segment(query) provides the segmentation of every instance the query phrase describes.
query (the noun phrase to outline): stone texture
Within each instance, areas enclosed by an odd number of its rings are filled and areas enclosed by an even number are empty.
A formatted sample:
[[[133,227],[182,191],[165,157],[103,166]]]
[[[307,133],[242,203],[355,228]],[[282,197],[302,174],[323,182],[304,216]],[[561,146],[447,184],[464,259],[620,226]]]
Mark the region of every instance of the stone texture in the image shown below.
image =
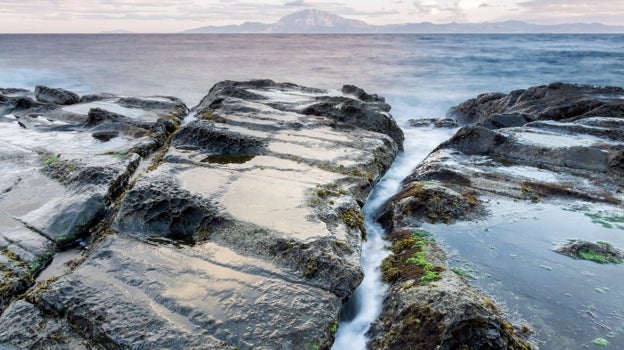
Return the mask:
[[[96,139],[90,135],[100,126],[86,126],[92,105],[72,99],[71,106],[57,104],[69,101],[52,100],[42,103],[32,100],[33,93],[23,90],[3,89],[0,93],[0,103],[4,105],[0,115],[0,268],[3,278],[0,282],[0,311],[5,309],[13,299],[22,294],[35,283],[35,277],[49,262],[56,251],[77,244],[77,239],[89,236],[95,227],[99,225],[116,199],[125,189],[141,158],[130,150],[142,143],[163,144],[168,135],[153,128],[167,118],[177,119],[186,107],[179,103],[169,109],[156,110],[126,109],[116,104],[119,97],[109,95],[98,103],[101,108],[119,111],[126,124],[111,127],[117,134],[116,141]],[[38,88],[39,98],[64,96],[65,92],[52,89]],[[54,346],[43,343],[34,347],[50,348]]]
[[[89,247],[83,259],[74,262],[69,273],[26,291],[27,303],[13,302],[5,314],[36,322],[44,317],[47,330],[35,336],[16,319],[2,318],[8,325],[0,334],[0,346],[41,347],[133,348],[212,349],[302,349],[330,347],[333,339],[332,329],[343,305],[363,278],[360,263],[361,244],[366,235],[360,210],[372,188],[390,166],[401,145],[402,133],[388,112],[384,99],[353,86],[344,87],[344,93],[261,80],[245,82],[223,82],[215,85],[184,122],[180,120],[187,110],[175,97],[121,98],[106,94],[84,96],[78,104],[67,106],[47,105],[46,119],[19,113],[0,118],[10,124],[23,123],[21,139],[30,140],[29,129],[41,133],[59,129],[62,120],[68,132],[76,136],[42,158],[31,159],[43,184],[56,191],[47,205],[24,214],[28,232],[46,242],[59,241],[47,228],[72,239],[83,234]],[[4,182],[15,200],[24,195],[10,177]],[[8,296],[23,293],[34,282],[30,281]],[[49,334],[61,332],[63,342],[56,342]],[[344,103],[351,106],[343,111],[337,104]],[[323,106],[310,113],[310,106]]]
[[[413,249],[414,234],[424,222],[449,222],[474,219],[496,210],[497,199],[511,199],[532,202],[545,201],[570,205],[579,200],[601,204],[617,213],[624,199],[621,166],[623,144],[622,130],[624,89],[555,83],[504,94],[494,93],[480,95],[451,109],[449,115],[464,125],[454,136],[439,146],[404,180],[402,190],[387,202],[379,214],[382,224],[389,229],[388,237],[392,244],[392,253],[382,266],[385,278],[391,283],[382,314],[371,330],[370,348],[391,349],[413,348],[432,349],[527,349],[533,346],[522,340],[521,331],[504,320],[499,310],[454,273],[445,270],[446,259],[435,243],[427,241],[416,246],[437,276],[430,275],[431,283],[423,283],[424,267],[413,263],[404,263],[406,244]],[[621,252],[613,247],[587,242],[577,242],[559,249],[562,254],[576,257],[579,250],[592,248],[616,260]]]
[[[58,88],[52,88],[44,86],[36,86],[34,94],[38,102],[60,105],[69,105],[78,103],[80,101],[80,97],[76,94],[70,91],[64,89]]]

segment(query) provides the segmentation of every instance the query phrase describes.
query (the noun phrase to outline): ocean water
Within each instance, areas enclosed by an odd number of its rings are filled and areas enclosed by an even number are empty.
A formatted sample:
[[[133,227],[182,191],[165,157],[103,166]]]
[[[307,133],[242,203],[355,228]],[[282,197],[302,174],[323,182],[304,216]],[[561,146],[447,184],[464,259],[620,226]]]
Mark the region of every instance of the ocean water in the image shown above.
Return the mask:
[[[624,86],[624,35],[436,35],[18,35],[0,35],[0,87],[18,87],[32,89],[39,84],[70,89],[80,94],[106,92],[127,95],[172,95],[182,98],[190,107],[196,104],[217,81],[265,78],[323,88],[339,88],[344,84],[353,84],[386,97],[393,108],[392,113],[406,131],[405,151],[370,197],[365,209],[370,238],[364,249],[363,265],[367,275],[353,302],[355,311],[341,323],[334,350],[364,348],[365,331],[380,311],[384,288],[379,279],[378,264],[385,255],[383,233],[370,218],[383,202],[398,190],[400,182],[432,148],[450,136],[453,130],[438,131],[406,128],[409,118],[442,117],[451,106],[485,92],[505,92],[557,81],[588,84]],[[454,264],[470,269],[476,275],[488,276],[473,282],[496,300],[504,303],[508,313],[531,322],[536,330],[536,342],[544,349],[581,349],[592,346],[591,339],[598,336],[608,338],[612,347],[624,346],[624,329],[622,303],[624,293],[622,280],[604,281],[600,278],[587,282],[569,272],[565,291],[542,286],[549,278],[547,272],[574,271],[573,263],[553,255],[548,249],[531,255],[527,266],[518,266],[508,258],[535,246],[530,243],[516,244],[503,236],[490,236],[496,232],[522,232],[533,223],[511,225],[503,220],[486,224],[492,228],[488,236],[483,236],[483,223],[439,228],[439,237],[451,254]],[[506,247],[508,267],[504,269],[487,259],[494,250],[489,248],[493,244]],[[583,276],[596,275],[596,266],[582,265]],[[515,269],[528,275],[522,286],[515,282]],[[597,275],[624,272],[620,267],[610,267]],[[534,266],[546,277],[531,281]],[[612,318],[608,320],[587,320],[604,314]],[[586,284],[585,289],[575,292],[575,283]],[[587,224],[586,229],[601,234],[600,229]],[[542,237],[541,246],[547,247],[551,242]],[[540,265],[554,267],[554,271],[541,270]],[[556,208],[544,211],[560,213]],[[610,304],[614,310],[602,310]]]

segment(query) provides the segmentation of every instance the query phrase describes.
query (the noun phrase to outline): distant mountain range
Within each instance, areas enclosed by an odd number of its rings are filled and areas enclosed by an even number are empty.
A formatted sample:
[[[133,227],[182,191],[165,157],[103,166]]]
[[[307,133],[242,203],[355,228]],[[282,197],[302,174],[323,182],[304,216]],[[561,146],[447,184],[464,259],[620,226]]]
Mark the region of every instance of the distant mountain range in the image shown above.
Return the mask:
[[[257,22],[246,22],[240,25],[216,26],[207,26],[189,30],[184,33],[303,33],[307,34],[324,33],[624,33],[624,26],[611,26],[598,23],[575,23],[551,25],[544,25],[532,24],[520,21],[491,22],[477,23],[458,23],[436,24],[428,22],[385,25],[371,25],[363,21],[344,18],[334,14],[319,10],[307,9],[284,17],[276,23],[268,24]]]
[[[109,31],[104,31],[98,33],[100,34],[133,34],[135,33],[130,31],[124,30],[113,30]]]

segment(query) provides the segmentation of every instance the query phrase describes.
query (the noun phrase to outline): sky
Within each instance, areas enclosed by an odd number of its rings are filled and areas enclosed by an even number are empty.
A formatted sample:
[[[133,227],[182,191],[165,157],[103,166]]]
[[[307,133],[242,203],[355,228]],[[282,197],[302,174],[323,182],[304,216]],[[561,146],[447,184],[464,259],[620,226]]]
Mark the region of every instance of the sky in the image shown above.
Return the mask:
[[[614,25],[624,25],[624,0],[339,0],[335,1],[325,0],[176,0],[170,1],[148,0],[0,0],[0,33],[93,33],[106,31],[125,30],[134,32],[157,33],[177,32],[208,25],[219,25],[238,24],[248,21],[271,23],[277,22],[281,17],[300,10],[311,8],[323,10],[348,18],[363,20],[370,24],[392,24],[429,21],[435,23],[519,20],[540,24],[551,24],[581,22],[597,22]]]

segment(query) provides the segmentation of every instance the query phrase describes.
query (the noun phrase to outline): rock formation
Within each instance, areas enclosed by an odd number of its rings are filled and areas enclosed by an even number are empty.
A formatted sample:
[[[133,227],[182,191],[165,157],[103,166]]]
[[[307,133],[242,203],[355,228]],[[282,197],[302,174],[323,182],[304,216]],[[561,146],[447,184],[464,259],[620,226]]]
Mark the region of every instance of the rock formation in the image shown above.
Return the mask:
[[[624,200],[623,188],[622,155],[624,151],[624,89],[555,83],[504,94],[496,93],[484,94],[451,109],[449,115],[465,126],[428,156],[404,182],[402,191],[389,200],[380,213],[380,220],[388,229],[393,252],[381,267],[385,278],[391,285],[382,314],[370,331],[372,348],[401,349],[408,347],[422,349],[454,349],[463,346],[473,349],[526,349],[532,346],[517,335],[527,328],[516,328],[504,320],[492,302],[475,292],[461,277],[446,268],[445,258],[439,248],[425,237],[419,228],[422,223],[451,222],[487,215],[498,197],[530,202],[549,201],[557,203],[581,199],[618,210]],[[575,257],[581,252],[589,251],[609,262],[621,261],[621,251],[605,243],[574,242],[560,249],[560,253]]]
[[[77,349],[160,348],[209,349],[291,349],[324,348],[331,345],[340,309],[363,277],[359,264],[362,240],[367,239],[360,208],[375,183],[390,166],[404,138],[382,98],[347,85],[342,93],[261,80],[245,82],[220,82],[190,113],[180,100],[170,97],[122,97],[106,94],[77,97],[65,90],[38,87],[35,95],[25,90],[1,89],[0,97],[0,267],[4,275],[0,287],[0,347]],[[35,283],[35,277],[57,252],[80,244],[89,247],[61,274]]]

